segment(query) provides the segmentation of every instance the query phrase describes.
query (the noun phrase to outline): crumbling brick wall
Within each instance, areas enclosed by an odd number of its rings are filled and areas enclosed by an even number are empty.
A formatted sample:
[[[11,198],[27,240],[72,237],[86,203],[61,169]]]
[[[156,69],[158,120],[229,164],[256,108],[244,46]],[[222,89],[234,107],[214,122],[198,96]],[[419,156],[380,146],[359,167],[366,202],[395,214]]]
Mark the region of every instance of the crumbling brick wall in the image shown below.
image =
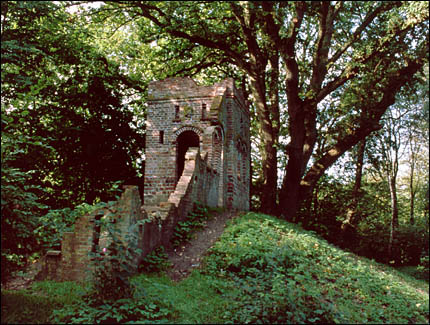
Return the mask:
[[[94,240],[97,235],[100,239],[100,245],[105,239],[103,233],[97,233],[96,223],[96,219],[104,216],[110,214],[114,215],[113,221],[118,223],[119,229],[119,237],[125,242],[126,235],[131,226],[142,220],[145,216],[141,209],[141,202],[139,192],[137,186],[125,186],[124,191],[120,199],[109,208],[101,211],[95,211],[78,218],[74,226],[74,231],[64,233],[61,245],[61,251],[49,251],[42,260],[42,270],[38,277],[40,279],[54,279],[62,281],[73,280],[81,281],[87,278],[90,274],[89,267],[91,263],[89,254],[94,248],[95,241]],[[97,231],[103,232],[103,228]],[[106,247],[108,242],[105,242]]]

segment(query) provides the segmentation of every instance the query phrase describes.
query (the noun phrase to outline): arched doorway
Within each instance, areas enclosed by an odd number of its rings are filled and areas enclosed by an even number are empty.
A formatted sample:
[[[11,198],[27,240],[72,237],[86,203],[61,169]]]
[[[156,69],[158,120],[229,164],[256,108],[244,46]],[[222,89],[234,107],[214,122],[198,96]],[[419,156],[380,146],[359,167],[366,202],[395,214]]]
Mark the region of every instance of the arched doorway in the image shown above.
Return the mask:
[[[193,131],[183,131],[177,138],[177,145],[176,149],[177,155],[176,169],[177,171],[176,178],[176,182],[178,182],[184,170],[185,156],[186,153],[190,147],[199,147],[199,136]]]

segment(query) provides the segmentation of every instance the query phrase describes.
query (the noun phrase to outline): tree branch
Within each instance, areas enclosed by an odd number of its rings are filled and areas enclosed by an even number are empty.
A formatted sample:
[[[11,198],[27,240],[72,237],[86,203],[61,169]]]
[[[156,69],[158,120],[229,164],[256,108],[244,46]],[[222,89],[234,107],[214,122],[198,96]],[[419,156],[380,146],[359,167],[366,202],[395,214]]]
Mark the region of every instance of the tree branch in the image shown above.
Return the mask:
[[[408,62],[408,64],[396,72],[391,78],[384,88],[382,99],[367,109],[367,114],[364,114],[356,129],[339,139],[327,152],[322,158],[315,162],[301,182],[302,192],[303,197],[308,195],[324,172],[343,154],[362,140],[372,132],[381,129],[379,122],[382,116],[385,112],[395,101],[395,97],[400,88],[404,86],[418,70],[422,68],[425,60],[421,59]]]
[[[141,11],[141,15],[151,21],[155,24],[162,30],[173,36],[187,40],[192,43],[197,43],[208,48],[214,49],[218,49],[222,51],[233,58],[237,64],[237,65],[247,71],[250,70],[250,66],[243,58],[241,54],[236,52],[232,50],[230,45],[219,40],[215,41],[211,39],[202,37],[198,35],[193,35],[186,32],[177,28],[179,26],[173,26],[168,22],[163,22],[153,14],[152,15],[151,10],[155,10],[159,15],[166,19],[170,18],[160,9],[154,6],[148,5],[142,2],[138,2],[137,5]]]
[[[244,8],[235,2],[231,2],[230,6],[234,15],[239,23],[241,27],[249,53],[250,53],[253,66],[257,67],[257,71],[248,71],[257,74],[263,72],[267,64],[267,56],[261,49],[258,44],[255,29],[256,14],[254,10],[248,7]],[[249,6],[248,2],[245,6]]]
[[[345,43],[343,47],[336,52],[327,62],[328,66],[329,65],[337,61],[340,57],[352,44],[358,40],[361,34],[373,21],[379,14],[383,12],[391,10],[394,3],[390,2],[382,2],[380,6],[375,9],[367,14],[362,23],[355,31],[351,36],[349,40]]]
[[[295,14],[290,23],[288,35],[287,39],[281,39],[280,45],[281,51],[281,55],[285,63],[286,69],[286,87],[289,107],[297,107],[301,105],[301,101],[298,95],[299,93],[298,85],[299,79],[298,72],[298,65],[295,59],[295,49],[294,47],[296,40],[297,35],[303,19],[307,4],[304,2],[296,2],[296,10]],[[291,112],[290,114],[295,115],[295,112]]]
[[[318,38],[316,43],[317,47],[314,55],[313,66],[313,71],[311,81],[311,88],[315,93],[319,91],[322,83],[327,73],[327,63],[330,46],[333,33],[333,26],[334,14],[335,8],[329,4],[331,2],[322,2],[320,9],[320,19]]]

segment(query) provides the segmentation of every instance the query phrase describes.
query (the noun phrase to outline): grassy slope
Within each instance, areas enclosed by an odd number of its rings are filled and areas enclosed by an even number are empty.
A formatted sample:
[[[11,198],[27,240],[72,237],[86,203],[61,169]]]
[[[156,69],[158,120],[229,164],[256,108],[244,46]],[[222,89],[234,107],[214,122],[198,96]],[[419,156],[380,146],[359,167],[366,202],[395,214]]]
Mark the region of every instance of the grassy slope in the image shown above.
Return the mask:
[[[329,244],[315,235],[289,223],[271,217],[253,213],[248,213],[231,221],[220,239],[210,250],[200,270],[194,271],[190,277],[179,283],[172,283],[164,274],[140,275],[134,278],[136,293],[172,311],[167,322],[186,323],[258,322],[273,323],[330,322],[335,323],[428,323],[429,297],[428,282],[417,280],[392,268],[343,251]],[[7,306],[13,296],[2,292],[2,324],[11,313]],[[46,289],[56,285],[45,285],[45,293],[52,296]],[[28,321],[36,323],[34,316]],[[13,322],[13,318],[8,318],[7,322]]]

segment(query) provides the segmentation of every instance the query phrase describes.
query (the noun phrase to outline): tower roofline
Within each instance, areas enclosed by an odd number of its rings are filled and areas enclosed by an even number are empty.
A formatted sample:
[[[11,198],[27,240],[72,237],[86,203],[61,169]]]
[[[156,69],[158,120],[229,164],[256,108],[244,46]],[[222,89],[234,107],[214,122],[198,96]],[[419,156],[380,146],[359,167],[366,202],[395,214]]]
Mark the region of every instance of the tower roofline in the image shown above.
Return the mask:
[[[191,77],[173,77],[158,81],[153,81],[148,84],[148,101],[160,101],[199,98],[210,98],[218,96],[223,96],[236,98],[237,101],[246,114],[249,110],[245,100],[241,91],[235,87],[234,80],[233,78],[228,78],[211,86],[205,86],[197,84]]]

